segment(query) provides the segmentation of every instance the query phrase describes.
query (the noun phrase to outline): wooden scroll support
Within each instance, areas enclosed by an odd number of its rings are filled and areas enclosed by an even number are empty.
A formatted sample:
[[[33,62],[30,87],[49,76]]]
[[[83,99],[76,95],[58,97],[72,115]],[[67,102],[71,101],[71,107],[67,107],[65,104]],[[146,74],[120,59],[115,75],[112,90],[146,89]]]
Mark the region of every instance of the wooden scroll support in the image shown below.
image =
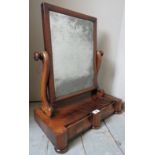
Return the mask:
[[[103,54],[104,55],[102,51],[100,50],[98,50],[97,53],[96,59],[97,58],[96,62],[97,62],[96,66],[97,74],[99,70],[101,65],[102,59]]]
[[[102,59],[102,58],[104,54],[102,50],[98,50],[97,53],[96,59],[97,58],[96,62],[96,66],[97,74],[99,70],[101,65]],[[104,90],[98,90],[97,93],[97,97],[104,97],[105,93]]]
[[[49,66],[50,68],[49,64],[50,65],[48,53],[45,51],[41,51],[43,52],[35,52],[34,54],[34,58],[37,62],[40,59],[42,61],[43,65],[41,77],[41,98],[42,104],[41,108],[44,113],[48,116],[50,116],[48,117],[52,116],[53,111],[53,107],[49,105],[49,103],[47,99],[47,84],[49,76]]]

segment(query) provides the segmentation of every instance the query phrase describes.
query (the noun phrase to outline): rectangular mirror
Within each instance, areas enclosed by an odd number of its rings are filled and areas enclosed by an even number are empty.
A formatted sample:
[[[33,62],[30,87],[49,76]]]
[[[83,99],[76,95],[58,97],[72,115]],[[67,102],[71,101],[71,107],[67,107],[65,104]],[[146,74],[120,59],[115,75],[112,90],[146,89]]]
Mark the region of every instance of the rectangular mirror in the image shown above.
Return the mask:
[[[93,86],[93,79],[94,75],[93,66],[93,22],[74,17],[51,11],[50,12],[50,21],[51,39],[52,43],[53,65],[54,79],[55,93],[56,97],[58,97],[70,94]]]
[[[50,89],[54,89],[54,92],[50,90],[50,94],[56,99],[66,96],[71,96],[75,94],[79,94],[81,92],[89,91],[95,88],[95,81],[96,47],[96,18],[81,14],[76,13],[68,10],[57,8],[51,6],[47,6],[42,10],[46,11],[43,14],[43,22],[44,20],[43,26],[47,32],[44,31],[45,49],[50,54],[52,67],[52,75],[50,75],[50,79],[53,79],[50,82]]]

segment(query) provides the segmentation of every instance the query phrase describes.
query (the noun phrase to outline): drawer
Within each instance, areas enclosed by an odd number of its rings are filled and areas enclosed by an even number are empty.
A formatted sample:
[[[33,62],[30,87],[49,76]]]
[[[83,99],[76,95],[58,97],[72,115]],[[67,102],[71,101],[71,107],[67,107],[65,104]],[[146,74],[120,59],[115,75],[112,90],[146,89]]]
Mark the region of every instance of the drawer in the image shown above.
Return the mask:
[[[101,114],[101,120],[106,118],[113,113],[114,113],[114,108],[112,104],[109,105],[104,108],[100,110],[102,111],[100,112]]]
[[[74,123],[67,126],[66,127],[67,129],[68,139],[72,139],[73,138],[84,131],[91,127],[91,123],[90,119],[91,115],[88,115],[83,118]]]

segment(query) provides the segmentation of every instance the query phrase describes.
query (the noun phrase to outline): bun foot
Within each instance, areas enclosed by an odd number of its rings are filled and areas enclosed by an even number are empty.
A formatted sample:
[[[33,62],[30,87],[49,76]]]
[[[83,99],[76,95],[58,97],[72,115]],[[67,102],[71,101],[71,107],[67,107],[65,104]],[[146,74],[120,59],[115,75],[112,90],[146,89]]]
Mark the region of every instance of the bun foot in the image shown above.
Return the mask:
[[[123,110],[123,105],[122,101],[116,102],[118,101],[114,101],[114,105],[113,103],[115,113],[121,113]]]
[[[68,147],[64,148],[65,149],[61,149],[54,147],[56,148],[54,148],[57,153],[66,153],[68,151]]]

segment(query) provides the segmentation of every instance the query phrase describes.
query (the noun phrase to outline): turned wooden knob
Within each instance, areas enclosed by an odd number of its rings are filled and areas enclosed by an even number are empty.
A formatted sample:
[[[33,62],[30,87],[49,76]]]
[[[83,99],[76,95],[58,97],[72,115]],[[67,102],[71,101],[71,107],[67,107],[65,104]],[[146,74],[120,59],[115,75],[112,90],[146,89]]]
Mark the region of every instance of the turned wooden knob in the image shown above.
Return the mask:
[[[34,60],[37,61],[40,59],[42,59],[41,53],[37,51],[35,52],[34,53]]]
[[[97,95],[97,97],[104,97],[105,93],[104,90],[98,90]]]
[[[100,51],[100,55],[103,56],[104,54],[105,53],[101,50],[98,50],[99,53]]]

